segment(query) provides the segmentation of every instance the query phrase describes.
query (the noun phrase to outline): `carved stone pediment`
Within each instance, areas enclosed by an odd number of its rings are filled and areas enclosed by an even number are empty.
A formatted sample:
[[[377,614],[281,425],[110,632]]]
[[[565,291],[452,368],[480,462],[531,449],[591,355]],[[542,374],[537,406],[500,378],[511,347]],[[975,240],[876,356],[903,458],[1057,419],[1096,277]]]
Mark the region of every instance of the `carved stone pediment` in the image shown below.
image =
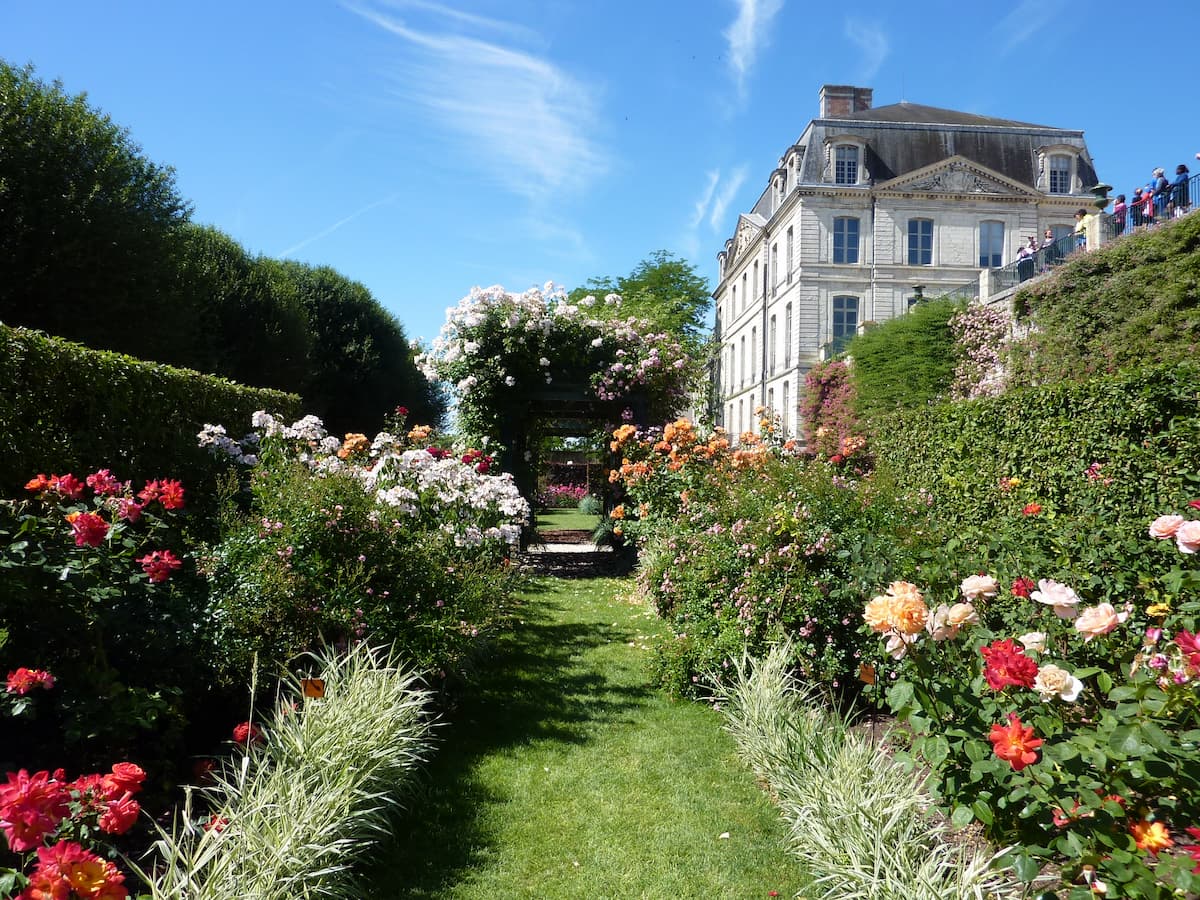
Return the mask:
[[[744,217],[740,219],[735,238],[734,255],[735,258],[741,255],[745,250],[749,246],[756,240],[762,229],[755,225]]]
[[[959,155],[878,185],[877,190],[901,192],[996,196],[1033,196],[1030,188],[974,163]]]

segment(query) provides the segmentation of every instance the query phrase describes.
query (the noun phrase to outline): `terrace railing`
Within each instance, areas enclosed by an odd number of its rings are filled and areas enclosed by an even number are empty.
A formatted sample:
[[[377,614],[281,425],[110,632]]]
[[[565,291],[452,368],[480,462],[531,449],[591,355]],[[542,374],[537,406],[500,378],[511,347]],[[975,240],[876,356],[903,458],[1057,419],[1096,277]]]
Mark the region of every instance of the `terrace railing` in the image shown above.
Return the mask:
[[[1124,210],[1115,208],[1113,212],[1102,214],[1101,223],[1104,241],[1152,227],[1182,216],[1195,209],[1200,196],[1200,173],[1184,182],[1148,199],[1144,198],[1135,203],[1130,201]]]
[[[1000,268],[993,270],[994,291],[999,292],[1009,289],[1039,274],[1047,272],[1063,263],[1076,250],[1076,238],[1074,234],[1068,234],[1048,245],[1039,248],[1036,252]]]

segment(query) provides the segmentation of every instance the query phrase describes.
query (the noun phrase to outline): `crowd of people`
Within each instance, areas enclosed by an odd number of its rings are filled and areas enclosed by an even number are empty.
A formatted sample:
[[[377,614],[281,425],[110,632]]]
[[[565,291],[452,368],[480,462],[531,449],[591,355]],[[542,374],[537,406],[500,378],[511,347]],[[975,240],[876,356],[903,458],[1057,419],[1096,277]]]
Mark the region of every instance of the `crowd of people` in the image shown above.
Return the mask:
[[[1135,189],[1131,200],[1127,200],[1125,194],[1118,194],[1114,203],[1112,216],[1118,234],[1159,223],[1186,214],[1191,208],[1189,182],[1191,177],[1187,165],[1181,163],[1176,168],[1174,178],[1168,179],[1163,168],[1154,168],[1151,179],[1145,186]],[[1195,155],[1200,160],[1200,152]]]

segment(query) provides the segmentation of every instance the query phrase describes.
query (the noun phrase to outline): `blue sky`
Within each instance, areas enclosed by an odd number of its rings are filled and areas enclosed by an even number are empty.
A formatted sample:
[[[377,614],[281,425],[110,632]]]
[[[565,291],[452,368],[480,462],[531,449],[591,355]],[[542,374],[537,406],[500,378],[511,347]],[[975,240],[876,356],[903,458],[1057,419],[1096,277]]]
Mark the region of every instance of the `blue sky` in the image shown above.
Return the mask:
[[[651,252],[664,248],[688,259],[715,285],[715,254],[762,189],[777,159],[817,112],[817,92],[824,82],[874,87],[875,105],[912,102],[1085,131],[1100,177],[1127,194],[1157,166],[1200,168],[1200,112],[1196,7],[1174,0],[1143,8],[1130,3],[1026,0],[1004,6],[958,2],[818,4],[787,0],[504,0],[265,0],[186,3],[143,0],[0,2],[0,56],[81,93],[126,128],[152,160],[176,167],[179,191],[194,204],[194,220],[222,228],[253,251],[331,266],[367,285],[413,337],[434,338],[448,308],[475,284],[521,289],[550,280],[571,288],[594,275],[626,273]]]

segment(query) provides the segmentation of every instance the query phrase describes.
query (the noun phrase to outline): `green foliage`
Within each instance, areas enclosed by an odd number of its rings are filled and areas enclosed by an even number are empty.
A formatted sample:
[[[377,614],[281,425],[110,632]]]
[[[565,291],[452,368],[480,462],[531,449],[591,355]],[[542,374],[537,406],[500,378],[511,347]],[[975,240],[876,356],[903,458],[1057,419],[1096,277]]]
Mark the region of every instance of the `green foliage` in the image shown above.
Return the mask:
[[[849,366],[844,360],[832,360],[815,364],[805,375],[804,388],[799,405],[802,431],[806,447],[810,453],[828,458],[840,453],[847,440],[856,437],[862,428],[856,413],[855,389]]]
[[[170,285],[173,239],[189,215],[189,207],[177,193],[172,170],[147,161],[125,131],[89,104],[85,96],[69,96],[58,83],[47,85],[36,78],[31,67],[16,68],[0,60],[0,321],[34,326],[100,347],[169,360],[180,337],[194,333],[199,323],[192,308],[154,302]]]
[[[0,394],[0,495],[16,495],[29,477],[39,472],[87,472],[108,466],[140,481],[169,474],[182,480],[209,511],[220,466],[196,444],[196,435],[206,422],[247,422],[254,411],[266,408],[292,414],[298,407],[298,397],[277,392],[247,388],[219,379],[102,351],[96,351],[34,332],[0,326],[0,382],[6,386]]]
[[[1125,523],[1142,523],[1184,496],[1200,494],[1200,480],[1193,461],[1200,456],[1200,414],[1196,413],[1200,390],[1200,368],[1191,362],[1170,366],[1158,366],[1086,382],[1012,391],[1002,396],[903,412],[879,423],[871,440],[878,466],[887,470],[895,482],[923,492],[942,522],[984,524],[1012,509],[1012,497],[999,489],[1002,479],[1019,479],[1022,502],[1038,502],[1057,515],[1077,516],[1088,512],[1095,500],[1089,466],[1098,462],[1101,476],[1111,480],[1102,503]]]
[[[1018,309],[1036,329],[1014,349],[1009,365],[1011,384],[1039,384],[1075,380],[1148,364],[1181,362],[1195,358],[1200,341],[1200,217],[1188,216],[1150,231],[1123,238],[1094,252],[1079,254],[1049,277],[1021,290],[1014,299]]]
[[[608,308],[604,314],[623,317],[632,315],[650,321],[655,329],[667,331],[691,347],[698,347],[707,328],[705,319],[711,303],[711,292],[705,279],[696,272],[693,265],[665,250],[659,250],[643,260],[627,275],[614,278],[607,276],[590,278],[583,286],[573,289],[567,297],[574,304],[591,294],[601,301],[607,293],[621,295],[623,302],[619,309]],[[607,308],[600,306],[602,313]]]
[[[853,360],[850,375],[854,389],[856,413],[865,420],[902,408],[919,407],[948,394],[953,379],[956,361],[954,342],[948,323],[963,304],[950,300],[937,300],[917,304],[905,315],[874,325],[852,339],[846,351]]]
[[[250,256],[241,245],[216,228],[189,225],[181,230],[175,260],[177,280],[169,301],[201,309],[203,327],[196,333],[181,336],[179,343],[184,353],[198,357],[196,366],[246,384],[301,393],[309,376],[309,358],[317,346],[310,320],[284,265],[264,258]],[[156,298],[155,306],[163,303],[163,298]]]
[[[296,389],[304,395],[307,408],[325,421],[331,431],[340,435],[352,431],[371,433],[383,427],[384,418],[398,406],[407,407],[411,421],[437,425],[446,413],[446,398],[416,368],[413,349],[407,340],[402,326],[386,311],[365,286],[331,269],[288,262],[281,264],[284,277],[294,290],[306,314],[312,343],[307,362],[303,385]]]

